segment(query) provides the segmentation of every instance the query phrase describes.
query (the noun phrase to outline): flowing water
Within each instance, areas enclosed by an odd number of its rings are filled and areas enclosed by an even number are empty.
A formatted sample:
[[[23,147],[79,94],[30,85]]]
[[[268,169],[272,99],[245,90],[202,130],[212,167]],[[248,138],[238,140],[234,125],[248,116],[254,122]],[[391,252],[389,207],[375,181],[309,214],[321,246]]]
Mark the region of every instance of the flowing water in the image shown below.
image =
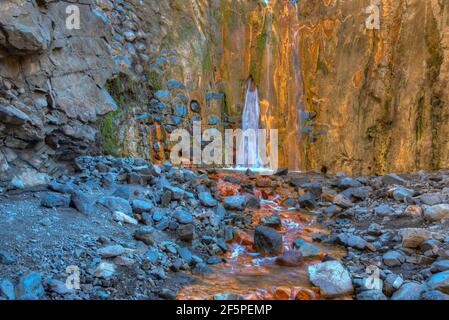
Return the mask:
[[[318,292],[313,289],[308,279],[307,266],[319,262],[327,254],[337,258],[344,252],[338,248],[318,243],[314,243],[322,252],[312,260],[306,260],[294,267],[287,267],[276,264],[276,255],[266,256],[259,255],[252,247],[252,229],[247,232],[235,236],[233,242],[229,244],[230,249],[224,256],[226,262],[212,267],[214,273],[204,276],[197,276],[194,284],[185,287],[178,293],[178,299],[188,299],[202,300],[213,299],[214,295],[233,294],[246,299],[262,300],[279,299],[304,300],[319,299]],[[276,197],[269,201],[263,201],[259,210],[252,212],[252,226],[259,224],[260,220],[264,217],[277,213],[281,216],[282,226],[279,231],[283,237],[283,252],[292,250],[292,242],[299,237],[308,242],[313,243],[312,235],[318,233],[327,233],[326,229],[317,224],[315,217],[292,209],[279,207],[280,199]]]
[[[259,108],[259,100],[257,87],[255,87],[253,82],[250,78],[247,83],[244,108],[242,116],[242,128],[243,132],[247,132],[249,136],[245,136],[240,143],[237,154],[237,164],[239,167],[254,168],[259,168],[260,164],[259,158],[258,143],[259,117],[260,113]]]

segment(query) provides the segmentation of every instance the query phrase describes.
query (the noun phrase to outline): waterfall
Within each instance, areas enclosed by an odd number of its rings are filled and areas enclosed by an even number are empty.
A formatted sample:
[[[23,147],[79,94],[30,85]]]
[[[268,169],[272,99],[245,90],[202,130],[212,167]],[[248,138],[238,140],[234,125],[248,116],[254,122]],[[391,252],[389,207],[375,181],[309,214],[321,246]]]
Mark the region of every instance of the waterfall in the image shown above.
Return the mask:
[[[241,167],[252,168],[259,168],[260,165],[258,149],[258,140],[259,118],[260,113],[259,108],[259,102],[258,91],[254,82],[251,77],[247,82],[244,108],[242,116],[242,131],[248,133],[240,142],[239,151],[237,154],[237,165]]]

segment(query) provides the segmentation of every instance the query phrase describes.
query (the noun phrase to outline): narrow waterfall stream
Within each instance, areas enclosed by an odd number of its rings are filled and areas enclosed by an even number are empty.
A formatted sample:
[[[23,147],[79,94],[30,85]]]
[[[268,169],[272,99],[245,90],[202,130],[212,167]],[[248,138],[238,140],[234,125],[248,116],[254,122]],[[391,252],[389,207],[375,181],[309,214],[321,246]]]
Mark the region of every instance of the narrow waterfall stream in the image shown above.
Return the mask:
[[[243,132],[248,132],[248,135],[240,143],[237,154],[237,167],[256,169],[260,167],[258,144],[259,119],[260,115],[259,103],[258,90],[251,76],[247,82],[244,108],[242,116],[242,128]]]

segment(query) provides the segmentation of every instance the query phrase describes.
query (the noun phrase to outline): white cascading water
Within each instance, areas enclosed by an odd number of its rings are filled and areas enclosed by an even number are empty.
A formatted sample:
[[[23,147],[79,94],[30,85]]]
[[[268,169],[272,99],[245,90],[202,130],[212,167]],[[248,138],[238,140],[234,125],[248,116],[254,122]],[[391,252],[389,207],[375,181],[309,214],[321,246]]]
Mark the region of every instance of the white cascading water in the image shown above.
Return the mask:
[[[244,132],[249,129],[253,131],[254,135],[253,137],[246,137],[240,142],[240,146],[238,149],[244,152],[237,152],[237,166],[245,168],[259,168],[260,164],[258,150],[258,145],[259,115],[260,117],[258,91],[251,78],[247,82],[245,102],[242,118],[242,129]]]

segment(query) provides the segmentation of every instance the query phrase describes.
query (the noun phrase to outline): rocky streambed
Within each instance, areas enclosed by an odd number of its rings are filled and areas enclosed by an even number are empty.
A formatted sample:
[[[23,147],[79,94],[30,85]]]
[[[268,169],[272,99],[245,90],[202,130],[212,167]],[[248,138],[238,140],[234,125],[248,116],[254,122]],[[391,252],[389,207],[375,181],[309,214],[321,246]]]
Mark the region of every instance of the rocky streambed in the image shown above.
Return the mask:
[[[155,165],[142,160],[105,157],[83,157],[76,160],[76,171],[70,176],[63,176],[46,185],[29,189],[17,189],[17,184],[0,194],[0,299],[292,299],[300,300],[323,299],[415,299],[446,300],[449,293],[449,240],[447,218],[449,214],[449,171],[444,171],[406,175],[392,174],[380,177],[348,177],[342,174],[328,175],[317,173],[289,175],[258,176],[251,172],[235,173],[212,170],[195,170],[173,167],[169,164]]]

